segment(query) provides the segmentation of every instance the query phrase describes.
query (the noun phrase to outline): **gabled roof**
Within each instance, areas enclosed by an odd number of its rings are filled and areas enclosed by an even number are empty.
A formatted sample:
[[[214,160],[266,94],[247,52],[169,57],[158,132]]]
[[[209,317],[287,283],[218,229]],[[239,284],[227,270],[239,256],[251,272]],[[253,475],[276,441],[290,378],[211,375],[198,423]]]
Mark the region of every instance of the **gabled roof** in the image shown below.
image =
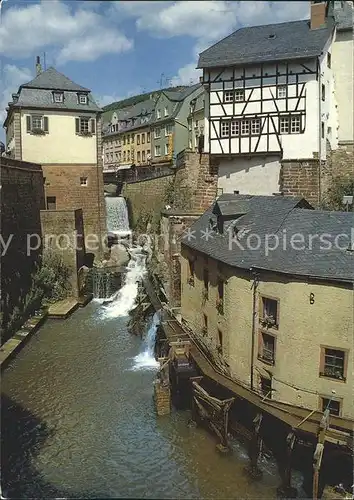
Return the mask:
[[[198,68],[202,68],[241,65],[271,61],[311,58],[320,55],[333,30],[334,22],[330,17],[325,28],[310,30],[310,24],[308,20],[290,22],[242,28],[238,30],[204,51],[199,55]]]
[[[203,86],[199,83],[178,91],[174,90],[166,90],[162,92],[167,96],[169,100],[174,101],[182,101],[192,93],[199,88]]]
[[[75,83],[67,77],[52,67],[42,72],[29,82],[24,84],[19,87],[22,88],[45,89],[55,90],[63,90],[75,91],[90,92],[90,90],[79,85]]]
[[[354,282],[354,251],[349,251],[351,234],[354,224],[353,213],[315,210],[303,199],[279,196],[257,196],[224,194],[190,227],[190,236],[182,237],[182,244],[207,255],[230,266],[246,270],[254,268],[296,276],[303,276],[343,282]],[[235,211],[235,219],[224,223],[224,231],[222,235],[215,230],[210,234],[210,228],[216,226],[217,219],[214,210],[216,204],[227,207],[227,213]],[[266,243],[268,237],[269,248],[273,247],[277,238],[279,243],[276,249],[266,251]],[[342,234],[338,241],[339,245],[335,245],[335,237]],[[299,242],[299,234],[305,239]],[[347,234],[347,246],[343,236]],[[247,246],[248,235],[252,235]],[[293,235],[296,242],[291,245]],[[206,231],[209,231],[209,237],[206,239]],[[246,210],[245,215],[239,214]],[[321,234],[324,239],[320,239]]]

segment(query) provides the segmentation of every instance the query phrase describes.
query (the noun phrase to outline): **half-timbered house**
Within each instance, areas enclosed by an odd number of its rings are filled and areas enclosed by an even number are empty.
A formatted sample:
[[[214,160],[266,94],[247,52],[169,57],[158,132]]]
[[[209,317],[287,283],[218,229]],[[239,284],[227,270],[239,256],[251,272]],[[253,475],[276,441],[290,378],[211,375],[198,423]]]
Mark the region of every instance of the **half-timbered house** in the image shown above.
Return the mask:
[[[263,194],[281,193],[281,167],[283,162],[302,160],[320,163],[318,159],[325,160],[329,149],[338,148],[338,119],[331,54],[336,32],[336,24],[326,2],[311,3],[311,20],[306,20],[243,28],[233,33],[200,54],[198,67],[203,69],[203,83],[206,89],[205,106],[205,149],[219,164],[219,192]]]

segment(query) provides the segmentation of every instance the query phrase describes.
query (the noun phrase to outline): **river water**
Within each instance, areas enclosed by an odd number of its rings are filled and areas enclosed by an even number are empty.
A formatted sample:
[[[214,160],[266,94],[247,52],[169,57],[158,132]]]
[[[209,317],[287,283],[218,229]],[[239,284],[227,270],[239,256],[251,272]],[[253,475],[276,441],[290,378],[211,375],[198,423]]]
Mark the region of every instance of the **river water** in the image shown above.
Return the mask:
[[[233,454],[228,456],[219,455],[215,448],[217,441],[205,429],[189,427],[190,412],[174,410],[170,416],[157,417],[153,401],[153,382],[158,365],[150,354],[156,322],[156,316],[148,334],[144,339],[130,335],[127,330],[128,311],[133,306],[137,291],[137,282],[144,270],[140,259],[130,264],[125,286],[108,307],[95,300],[65,321],[48,320],[5,370],[2,379],[2,493],[9,497],[26,498],[171,498],[182,499],[275,498],[275,489],[280,484],[274,464],[264,458],[261,464],[264,474],[262,481],[253,483],[242,471],[248,461],[246,451],[236,440],[232,442]]]

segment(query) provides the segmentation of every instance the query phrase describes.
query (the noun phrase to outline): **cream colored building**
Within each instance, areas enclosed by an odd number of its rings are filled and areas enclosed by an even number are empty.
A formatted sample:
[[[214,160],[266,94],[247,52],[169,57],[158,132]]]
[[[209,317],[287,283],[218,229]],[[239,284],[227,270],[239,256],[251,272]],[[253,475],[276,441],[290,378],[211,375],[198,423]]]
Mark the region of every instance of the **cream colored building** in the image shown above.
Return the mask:
[[[223,195],[190,229],[195,232],[182,240],[181,285],[181,314],[190,326],[228,366],[233,378],[269,399],[312,410],[323,410],[329,405],[331,414],[346,419],[354,419],[353,396],[353,372],[354,304],[353,297],[354,269],[354,254],[349,249],[352,218],[350,213],[312,211],[303,200],[278,197],[266,197],[234,195]],[[265,251],[267,234],[278,235],[281,245],[275,250]],[[340,247],[328,250],[329,243],[324,243],[326,238],[332,242],[341,240]],[[298,233],[304,235],[304,248],[300,249]],[[271,236],[269,247],[274,246],[275,237]],[[262,242],[260,248],[256,249],[259,235]],[[298,247],[290,245],[292,235]],[[287,235],[287,246],[281,239]],[[323,236],[323,249],[319,239]]]
[[[72,210],[83,209],[85,235],[95,234],[101,242],[106,231],[103,189],[102,154],[101,110],[94,100],[90,90],[75,83],[52,67],[42,72],[39,59],[37,58],[37,75],[32,81],[22,84],[16,93],[12,94],[12,100],[9,104],[4,125],[6,132],[6,148],[8,156],[15,159],[38,163],[42,166],[45,182],[46,208],[50,210]]]

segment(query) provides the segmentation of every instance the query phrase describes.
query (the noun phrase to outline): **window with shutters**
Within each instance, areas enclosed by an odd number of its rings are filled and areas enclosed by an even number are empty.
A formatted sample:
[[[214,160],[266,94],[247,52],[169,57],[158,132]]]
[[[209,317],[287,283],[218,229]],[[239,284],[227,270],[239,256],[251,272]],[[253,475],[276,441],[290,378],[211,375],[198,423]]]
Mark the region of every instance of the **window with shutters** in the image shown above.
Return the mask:
[[[41,115],[35,114],[33,115],[28,115],[26,118],[27,129],[27,133],[42,135],[43,135],[49,132],[48,123],[48,117]]]
[[[95,133],[95,119],[92,119],[88,117],[78,117],[80,118],[76,118],[76,132],[78,135],[89,136]]]

